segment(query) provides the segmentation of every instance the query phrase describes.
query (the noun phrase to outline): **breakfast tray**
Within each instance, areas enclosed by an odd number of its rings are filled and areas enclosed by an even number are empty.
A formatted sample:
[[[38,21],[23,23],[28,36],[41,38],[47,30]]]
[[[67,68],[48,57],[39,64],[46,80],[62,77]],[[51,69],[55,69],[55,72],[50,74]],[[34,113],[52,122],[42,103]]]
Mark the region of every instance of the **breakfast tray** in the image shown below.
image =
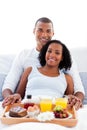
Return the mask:
[[[1,122],[4,124],[9,124],[7,125],[14,124],[25,122],[41,122],[36,119],[34,118],[21,117],[23,118],[15,117],[7,117],[6,118],[5,113],[9,111],[9,109],[13,106],[22,106],[23,108],[23,104],[21,104],[15,103],[17,104],[10,105],[5,107],[1,117],[0,118],[1,118]],[[64,126],[71,127],[76,126],[76,125],[78,121],[76,112],[74,106],[73,108],[68,110],[72,115],[72,118],[68,119],[69,118],[65,119],[58,119],[56,118],[52,120],[48,121],[44,121],[43,123],[51,123],[58,124]]]

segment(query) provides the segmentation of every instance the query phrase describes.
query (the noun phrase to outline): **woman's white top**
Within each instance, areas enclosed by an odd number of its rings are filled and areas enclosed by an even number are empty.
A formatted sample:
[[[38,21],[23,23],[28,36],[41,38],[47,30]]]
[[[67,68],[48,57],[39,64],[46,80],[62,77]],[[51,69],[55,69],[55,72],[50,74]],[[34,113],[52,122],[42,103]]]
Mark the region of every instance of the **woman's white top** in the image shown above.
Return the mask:
[[[42,96],[58,97],[63,97],[65,91],[67,87],[67,84],[65,76],[63,72],[60,72],[60,75],[55,77],[53,77],[47,76],[43,74],[38,71],[37,67],[33,66],[35,67],[32,67],[32,70],[29,76],[28,77],[28,82],[26,88],[25,97],[28,95],[37,96],[42,95],[40,96],[44,95]]]

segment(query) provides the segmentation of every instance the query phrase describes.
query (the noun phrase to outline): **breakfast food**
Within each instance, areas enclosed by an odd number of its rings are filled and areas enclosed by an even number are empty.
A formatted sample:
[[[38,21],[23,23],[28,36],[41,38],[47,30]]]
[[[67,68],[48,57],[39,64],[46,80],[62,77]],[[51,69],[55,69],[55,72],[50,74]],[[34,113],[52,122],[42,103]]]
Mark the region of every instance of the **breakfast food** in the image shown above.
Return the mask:
[[[27,110],[29,117],[33,117],[37,116],[40,112],[40,110],[38,106],[39,105],[35,105],[33,106],[29,106]]]
[[[55,118],[65,118],[69,117],[69,114],[66,109],[64,109],[60,106],[56,106],[53,111]]]
[[[52,100],[50,99],[41,99],[40,104],[40,106],[41,112],[52,111]]]
[[[12,107],[9,111],[9,116],[14,117],[23,117],[27,115],[27,110],[24,108],[20,106],[16,106]]]
[[[68,102],[67,98],[56,98],[55,101],[56,106],[60,106],[64,109],[66,109],[67,108],[67,104]]]
[[[24,103],[24,108],[28,109],[29,106],[33,106],[34,104],[32,101],[32,95],[27,95],[27,97],[26,98],[22,100],[23,105]]]
[[[27,95],[27,98],[23,99],[22,102],[24,104],[24,108],[28,109],[28,107],[33,106],[36,104],[39,104],[40,100],[40,98],[35,96]]]

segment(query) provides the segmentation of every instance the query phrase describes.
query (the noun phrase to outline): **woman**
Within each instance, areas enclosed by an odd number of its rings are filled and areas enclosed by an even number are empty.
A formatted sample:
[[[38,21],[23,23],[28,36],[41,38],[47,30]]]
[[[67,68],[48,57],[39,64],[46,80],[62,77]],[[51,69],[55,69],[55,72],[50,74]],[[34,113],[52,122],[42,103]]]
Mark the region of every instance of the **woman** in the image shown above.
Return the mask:
[[[37,68],[36,66],[30,67],[25,70],[21,78],[17,91],[17,93],[21,93],[20,94],[23,99],[24,95],[26,96],[30,94],[34,96],[43,95],[45,95],[55,97],[63,97],[63,95],[68,94],[73,94],[74,90],[73,83],[73,81],[70,75],[66,74],[65,75],[62,71],[61,73],[61,69],[66,69],[64,70],[70,69],[71,65],[71,57],[69,51],[64,44],[57,40],[50,40],[52,41],[48,41],[46,45],[45,44],[41,51],[39,55],[39,59],[41,66],[42,67]]]
[[[63,97],[63,95],[68,95],[73,94],[74,90],[73,80],[72,79],[70,75],[66,74],[65,74],[60,70],[64,69],[66,70],[70,69],[72,63],[71,62],[71,57],[68,49],[67,48],[61,41],[57,40],[50,40],[44,45],[40,52],[39,57],[38,56],[41,65],[42,66],[38,68],[35,66],[30,67],[26,69],[25,70],[22,75],[20,81],[20,82],[17,88],[17,94],[10,95],[9,97],[8,104],[13,103],[14,103],[14,101],[13,99],[17,98],[18,100],[18,96],[21,99],[20,97],[24,98],[25,95],[25,97],[28,95],[37,96],[41,95],[45,96],[58,97]]]

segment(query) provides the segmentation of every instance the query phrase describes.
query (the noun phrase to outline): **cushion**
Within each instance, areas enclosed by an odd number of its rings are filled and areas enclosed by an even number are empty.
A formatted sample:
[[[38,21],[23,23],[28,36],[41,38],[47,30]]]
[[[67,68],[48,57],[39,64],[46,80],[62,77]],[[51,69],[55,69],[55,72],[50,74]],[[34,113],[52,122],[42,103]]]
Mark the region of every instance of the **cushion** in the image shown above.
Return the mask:
[[[9,54],[4,54],[6,55],[2,54],[4,55],[0,55],[0,74],[3,73],[4,74],[8,74],[9,71],[11,67],[13,61],[15,57],[15,55]]]
[[[80,76],[82,81],[83,87],[84,85],[85,94],[85,98],[83,102],[83,104],[87,104],[87,87],[86,89],[87,85],[87,72],[80,72]]]
[[[4,100],[3,99],[2,94],[2,88],[6,75],[4,74],[0,74],[0,101]]]

